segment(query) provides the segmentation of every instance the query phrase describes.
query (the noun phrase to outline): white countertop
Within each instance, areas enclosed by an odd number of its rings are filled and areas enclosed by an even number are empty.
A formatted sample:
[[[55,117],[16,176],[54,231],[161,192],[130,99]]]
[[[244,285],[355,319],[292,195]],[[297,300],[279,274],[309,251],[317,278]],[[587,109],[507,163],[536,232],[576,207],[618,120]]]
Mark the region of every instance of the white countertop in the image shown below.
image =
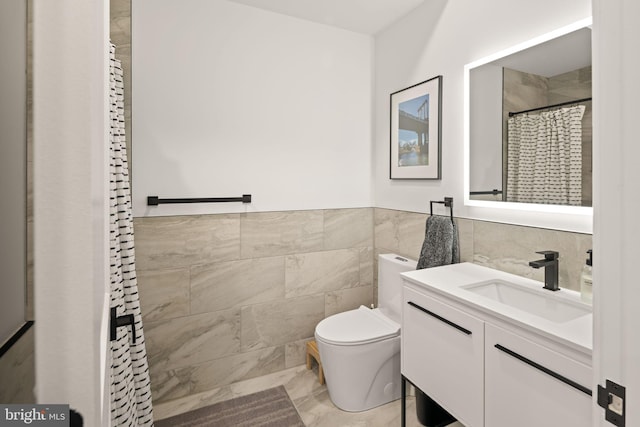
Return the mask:
[[[591,355],[592,345],[593,315],[589,314],[576,319],[560,323],[554,322],[475,293],[462,287],[491,280],[501,280],[523,286],[539,292],[544,284],[537,281],[486,267],[470,263],[456,264],[402,273],[403,278],[411,283],[434,293],[466,305],[483,313],[513,324],[584,353]],[[562,290],[554,292],[545,290],[541,292],[549,292],[551,298],[563,299],[586,307],[581,301],[579,292],[560,288]]]

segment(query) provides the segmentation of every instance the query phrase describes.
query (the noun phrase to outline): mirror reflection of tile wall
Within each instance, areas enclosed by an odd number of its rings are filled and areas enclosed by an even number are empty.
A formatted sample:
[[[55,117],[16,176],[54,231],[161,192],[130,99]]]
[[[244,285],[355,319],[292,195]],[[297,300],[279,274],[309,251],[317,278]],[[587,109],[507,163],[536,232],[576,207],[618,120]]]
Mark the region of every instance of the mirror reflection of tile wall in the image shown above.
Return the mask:
[[[129,168],[131,169],[131,86],[131,0],[110,0],[110,35],[111,43],[116,46],[116,58],[121,61],[124,75],[124,88],[125,104],[124,108],[125,120],[125,128],[126,144],[129,162]]]
[[[26,299],[25,320],[34,320],[34,308],[33,297],[34,291],[33,268],[34,264],[33,255],[33,0],[27,0],[27,104],[26,102],[27,109],[26,140],[27,160],[26,171],[27,175],[26,238],[27,258],[26,273]]]

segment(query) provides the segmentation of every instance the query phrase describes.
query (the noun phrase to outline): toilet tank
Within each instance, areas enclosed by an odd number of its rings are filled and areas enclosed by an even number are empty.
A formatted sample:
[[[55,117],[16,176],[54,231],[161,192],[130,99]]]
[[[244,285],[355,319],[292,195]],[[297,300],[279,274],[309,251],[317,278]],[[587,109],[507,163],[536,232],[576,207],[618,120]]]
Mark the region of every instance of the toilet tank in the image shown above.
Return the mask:
[[[402,279],[399,273],[415,270],[418,262],[395,254],[380,254],[378,260],[378,306],[381,312],[396,322],[400,323],[401,319],[402,292]]]

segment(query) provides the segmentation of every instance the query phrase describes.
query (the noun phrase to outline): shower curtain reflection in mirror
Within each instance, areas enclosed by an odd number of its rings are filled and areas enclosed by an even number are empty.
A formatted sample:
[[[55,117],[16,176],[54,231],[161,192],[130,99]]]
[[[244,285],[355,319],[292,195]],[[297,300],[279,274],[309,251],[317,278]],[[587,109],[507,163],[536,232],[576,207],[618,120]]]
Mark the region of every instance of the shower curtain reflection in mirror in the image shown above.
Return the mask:
[[[532,114],[520,114],[509,118],[508,127],[507,189],[506,201],[581,206],[582,204],[582,120],[586,106],[578,105]]]

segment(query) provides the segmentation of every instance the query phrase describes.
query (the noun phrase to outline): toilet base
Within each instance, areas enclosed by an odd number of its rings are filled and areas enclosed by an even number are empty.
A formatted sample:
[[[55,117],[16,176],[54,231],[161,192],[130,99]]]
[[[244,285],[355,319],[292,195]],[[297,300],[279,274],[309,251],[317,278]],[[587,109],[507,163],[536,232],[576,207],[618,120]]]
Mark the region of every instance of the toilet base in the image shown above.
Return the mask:
[[[400,348],[400,336],[391,338],[364,345],[352,346],[338,346],[319,341],[316,336],[322,360],[330,399],[339,409],[349,412],[362,412],[401,398]]]

